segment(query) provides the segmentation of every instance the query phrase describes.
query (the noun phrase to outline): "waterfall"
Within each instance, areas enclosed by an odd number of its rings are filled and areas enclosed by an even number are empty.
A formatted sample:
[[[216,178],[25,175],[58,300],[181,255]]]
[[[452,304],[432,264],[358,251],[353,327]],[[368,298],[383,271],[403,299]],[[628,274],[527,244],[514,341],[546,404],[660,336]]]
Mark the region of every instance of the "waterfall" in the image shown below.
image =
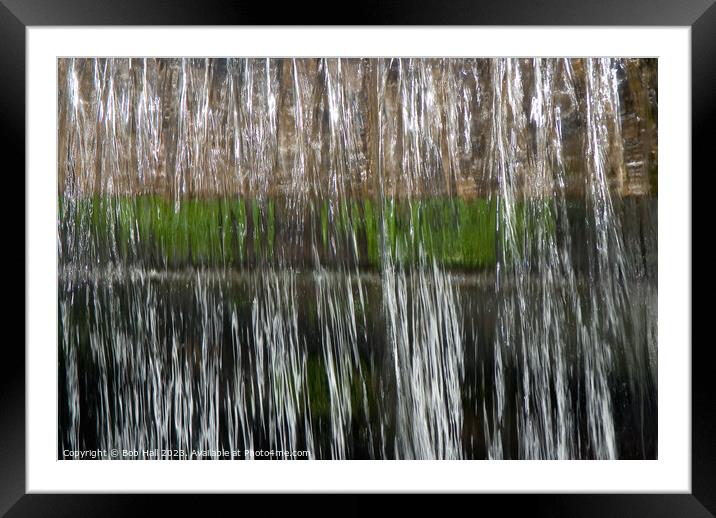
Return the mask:
[[[133,451],[132,458],[487,459],[580,459],[657,458],[657,64],[653,58],[465,58],[277,59],[73,58],[58,60],[58,458],[69,458],[73,450]]]

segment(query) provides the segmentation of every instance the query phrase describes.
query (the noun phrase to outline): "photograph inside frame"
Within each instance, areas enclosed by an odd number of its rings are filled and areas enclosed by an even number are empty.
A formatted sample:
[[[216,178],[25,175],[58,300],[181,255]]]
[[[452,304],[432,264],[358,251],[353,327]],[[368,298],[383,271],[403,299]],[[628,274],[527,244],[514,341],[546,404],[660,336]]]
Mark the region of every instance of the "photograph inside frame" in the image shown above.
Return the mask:
[[[657,306],[658,92],[656,59],[624,58],[61,58],[57,63],[58,459],[657,459]]]

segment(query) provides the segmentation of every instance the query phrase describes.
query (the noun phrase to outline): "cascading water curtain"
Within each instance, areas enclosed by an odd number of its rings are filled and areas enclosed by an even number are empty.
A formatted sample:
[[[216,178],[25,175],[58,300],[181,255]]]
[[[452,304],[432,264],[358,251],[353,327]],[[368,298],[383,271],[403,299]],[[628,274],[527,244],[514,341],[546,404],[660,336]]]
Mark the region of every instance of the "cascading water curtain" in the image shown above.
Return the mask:
[[[77,458],[82,450],[119,451],[119,458],[426,459],[584,459],[657,458],[657,62],[653,59],[79,59],[58,60],[58,458]]]

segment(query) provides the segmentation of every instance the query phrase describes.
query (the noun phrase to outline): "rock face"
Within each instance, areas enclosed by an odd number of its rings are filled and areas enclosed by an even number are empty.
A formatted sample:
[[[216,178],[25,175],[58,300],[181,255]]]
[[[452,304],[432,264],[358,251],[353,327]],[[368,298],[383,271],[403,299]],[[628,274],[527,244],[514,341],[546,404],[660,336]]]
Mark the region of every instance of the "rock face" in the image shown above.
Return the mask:
[[[562,180],[569,195],[581,197],[588,168],[585,158],[599,150],[611,188],[623,195],[654,195],[657,189],[657,59],[63,59],[59,61],[59,189],[80,195],[156,193],[178,200],[188,197],[234,194],[261,198],[276,195],[332,197],[456,195],[469,198],[497,192],[503,161],[510,161],[509,177],[532,198],[551,186],[529,180],[541,175]]]

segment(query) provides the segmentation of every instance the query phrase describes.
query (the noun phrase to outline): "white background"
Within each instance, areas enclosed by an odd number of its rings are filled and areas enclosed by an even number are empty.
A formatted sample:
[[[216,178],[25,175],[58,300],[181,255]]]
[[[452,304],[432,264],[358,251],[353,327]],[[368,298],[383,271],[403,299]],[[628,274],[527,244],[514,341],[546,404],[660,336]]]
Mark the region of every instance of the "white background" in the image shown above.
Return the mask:
[[[691,419],[690,368],[691,349],[690,316],[690,180],[690,28],[407,28],[391,29],[125,28],[27,28],[27,326],[27,491],[269,491],[273,490],[374,491],[505,491],[630,492],[661,491],[690,492]],[[658,460],[646,461],[329,461],[295,462],[159,461],[57,461],[57,317],[56,226],[57,180],[56,147],[56,58],[64,56],[557,56],[634,56],[659,58],[659,215]]]

